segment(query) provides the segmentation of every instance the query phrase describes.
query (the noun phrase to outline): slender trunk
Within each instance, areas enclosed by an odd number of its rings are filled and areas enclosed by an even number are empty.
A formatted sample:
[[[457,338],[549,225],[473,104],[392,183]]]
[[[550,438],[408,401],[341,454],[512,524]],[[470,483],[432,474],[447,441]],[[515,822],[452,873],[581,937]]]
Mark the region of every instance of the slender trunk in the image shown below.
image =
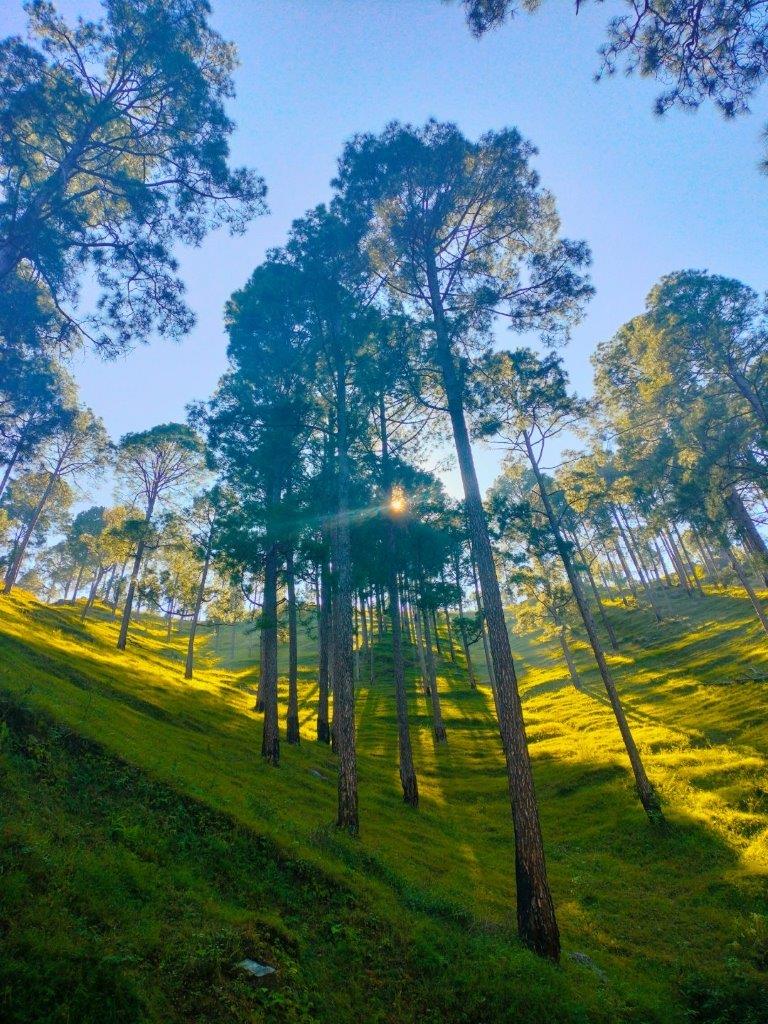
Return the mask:
[[[459,561],[457,556],[455,563],[455,571],[458,594],[459,619],[461,644],[465,657],[470,688],[477,689],[477,683],[473,667],[467,633],[464,621],[464,613],[462,591],[461,585]]]
[[[59,477],[58,475],[59,465],[55,470],[51,472],[44,491],[18,543],[6,574],[4,584],[4,593],[10,593],[17,580],[28,546],[41,515],[49,499],[55,484]]]
[[[611,506],[613,516],[622,538],[625,547],[629,554],[637,574],[639,580],[643,588],[657,622],[662,622],[662,617],[653,594],[651,587],[629,536],[628,531],[624,526],[621,515],[615,506]]]
[[[603,549],[606,557],[610,572],[617,590],[625,607],[630,607],[625,593],[616,567],[612,559],[607,545],[603,545]]]
[[[346,382],[346,364],[340,354],[336,361],[337,471],[337,508],[338,518],[334,536],[336,542],[334,556],[334,568],[336,579],[336,607],[334,612],[333,631],[334,736],[339,757],[337,826],[356,836],[359,829],[355,727],[355,703],[352,656],[352,588],[349,513],[350,474]]]
[[[695,565],[685,545],[677,525],[673,522],[671,525],[678,543],[682,555],[690,570],[690,576],[699,595],[703,597],[704,593],[697,575]]]
[[[436,650],[438,655],[442,657],[442,649],[438,631],[438,625],[436,609],[431,609],[430,611],[432,623],[432,630],[434,637]]]
[[[201,575],[196,595],[195,603],[191,620],[186,659],[184,678],[189,679],[193,678],[194,664],[194,651],[195,639],[204,598],[206,582],[210,565],[212,546],[212,530],[208,538]]]
[[[661,538],[677,574],[680,585],[689,597],[693,596],[685,567],[672,537],[671,533],[662,531]]]
[[[430,676],[428,672],[427,664],[422,633],[421,618],[418,606],[414,604],[414,612],[413,619],[415,628],[416,642],[420,672],[422,680],[422,688],[425,696],[431,696],[431,691]]]
[[[277,655],[278,627],[277,593],[278,583],[278,544],[272,537],[267,543],[264,562],[264,586],[261,624],[263,648],[262,673],[260,683],[260,693],[263,704],[264,719],[262,739],[262,756],[269,765],[279,766],[278,677]],[[270,503],[274,514],[279,496],[278,488],[274,486]]]
[[[562,538],[556,514],[552,505],[528,435],[526,432],[524,436],[528,457],[554,538],[556,546],[567,575],[591,645],[597,665],[617,721],[633,771],[640,800],[651,821],[657,819],[661,813],[658,798],[648,778],[638,749],[635,742],[612,676],[608,667],[599,639],[595,623],[576,571],[573,566],[570,553]]]
[[[393,675],[398,733],[399,770],[404,802],[416,808],[419,801],[417,778],[414,765],[409,725],[408,706],[402,645],[402,631],[401,598],[397,571],[398,549],[395,524],[391,515],[386,520],[387,566],[387,592],[392,640]],[[383,490],[389,495],[392,485],[389,455],[388,430],[383,390],[379,397],[379,426],[382,450],[381,459]],[[363,622],[365,622],[365,610],[363,610]]]
[[[612,625],[609,620],[584,551],[580,543],[575,528],[572,535],[581,564],[583,565],[594,597],[600,618],[608,636],[610,645],[613,650],[618,650],[618,644],[615,632]]]
[[[730,562],[742,586],[747,594],[755,612],[761,624],[764,631],[768,634],[768,619],[756,594],[750,583],[748,578],[738,558],[730,545],[724,540],[723,542]]]
[[[445,318],[433,252],[427,254],[427,273],[437,348],[437,356],[443,382],[463,484],[471,545],[477,563],[495,673],[499,726],[506,763],[509,793],[514,830],[518,933],[523,941],[537,953],[553,960],[559,960],[560,948],[559,932],[547,876],[542,835],[517,680],[481,494],[477,478],[464,411],[462,387],[454,360],[448,325]]]
[[[84,606],[81,616],[81,621],[85,621],[88,614],[95,600],[97,592],[98,586],[106,570],[99,564],[93,578],[88,597]]]
[[[424,635],[424,646],[426,665],[429,681],[433,720],[433,726],[435,738],[438,743],[448,741],[442,715],[440,699],[438,690],[432,646],[432,641],[429,610],[422,607],[422,620]]]
[[[286,556],[286,575],[287,597],[289,652],[288,687],[287,729],[287,743],[292,744],[298,744],[300,739],[298,693],[298,661],[297,612],[293,552],[289,550]]]
[[[329,720],[329,673],[330,651],[330,619],[331,615],[330,600],[330,572],[327,560],[324,560],[320,570],[320,599],[318,631],[319,635],[318,709],[317,714],[317,740],[328,745],[331,740]]]
[[[146,544],[145,535],[151,523],[157,494],[153,490],[149,496],[144,525],[144,530],[137,546],[133,564],[117,642],[117,650],[126,650],[128,632],[132,614],[133,604]]]
[[[565,627],[560,626],[558,634],[558,637],[569,672],[573,686],[578,690],[582,689],[580,678],[577,671],[570,646],[567,639]]]
[[[618,558],[626,581],[633,599],[637,602],[637,590],[634,584],[634,581],[625,558],[620,544],[618,538],[614,541],[614,549]]]
[[[471,554],[470,557],[472,568],[475,599],[476,605],[480,618],[482,640],[485,660],[490,684],[494,699],[496,705],[496,683],[494,667],[490,649],[487,624],[481,598],[477,574],[477,570],[474,558]]]

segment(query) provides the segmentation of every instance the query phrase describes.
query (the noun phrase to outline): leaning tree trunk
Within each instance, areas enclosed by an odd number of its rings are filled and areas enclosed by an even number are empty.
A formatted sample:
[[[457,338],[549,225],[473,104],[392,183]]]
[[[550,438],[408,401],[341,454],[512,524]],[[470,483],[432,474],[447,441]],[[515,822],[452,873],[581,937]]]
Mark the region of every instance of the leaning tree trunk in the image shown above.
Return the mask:
[[[429,680],[433,719],[433,726],[436,742],[447,742],[447,736],[443,720],[432,648],[432,641],[430,625],[430,616],[428,608],[422,608],[422,619],[424,631],[424,645],[426,664]]]
[[[744,571],[738,558],[728,541],[723,538],[723,544],[731,564],[742,586],[747,594],[755,612],[765,632],[768,633],[768,619],[756,594],[750,583],[747,575]]]
[[[552,531],[556,546],[567,575],[607,693],[633,770],[639,797],[644,808],[651,820],[658,820],[661,812],[657,795],[647,776],[640,754],[635,742],[613,679],[607,664],[599,639],[596,626],[568,548],[561,535],[557,518],[548,493],[527,432],[524,432],[524,438],[529,461],[535,477],[544,509]]]
[[[207,542],[202,570],[195,601],[190,627],[184,675],[187,680],[193,678],[194,662],[194,652],[195,638],[205,594],[205,588],[210,565],[212,549],[212,529]]]
[[[625,529],[619,511],[612,504],[610,508],[613,514],[614,520],[618,528],[625,547],[635,568],[640,583],[643,588],[657,622],[662,622],[662,616],[655,600],[652,589],[639,560],[627,531]]]
[[[608,636],[611,647],[614,651],[618,650],[618,644],[614,629],[608,618],[598,589],[584,551],[579,541],[575,527],[572,532],[572,536],[581,562],[584,567],[598,610],[600,618]]]
[[[768,547],[747,510],[743,500],[734,486],[725,500],[726,507],[743,540],[748,548],[759,560],[764,581],[768,584]]]
[[[438,360],[443,382],[463,484],[470,540],[477,563],[495,673],[499,725],[506,766],[514,833],[518,934],[538,954],[558,961],[560,952],[559,932],[547,876],[539,815],[516,675],[482,499],[464,412],[463,387],[455,364],[448,324],[445,317],[433,253],[427,252],[428,284],[433,314]]]
[[[81,621],[84,622],[88,614],[94,603],[98,589],[99,584],[108,570],[99,563],[92,581],[88,596],[81,615]]]
[[[581,680],[578,674],[572,652],[566,636],[566,628],[561,624],[559,624],[558,637],[573,686],[578,690],[582,690]]]
[[[264,564],[265,568],[261,629],[263,646],[262,667],[259,691],[263,705],[264,719],[262,739],[262,757],[272,766],[279,766],[278,684],[277,651],[278,624],[277,605],[278,545],[274,539],[270,539],[267,545]]]
[[[286,574],[289,650],[287,728],[286,738],[289,744],[298,744],[300,740],[298,697],[298,660],[297,637],[297,612],[293,552],[289,550],[286,556]]]

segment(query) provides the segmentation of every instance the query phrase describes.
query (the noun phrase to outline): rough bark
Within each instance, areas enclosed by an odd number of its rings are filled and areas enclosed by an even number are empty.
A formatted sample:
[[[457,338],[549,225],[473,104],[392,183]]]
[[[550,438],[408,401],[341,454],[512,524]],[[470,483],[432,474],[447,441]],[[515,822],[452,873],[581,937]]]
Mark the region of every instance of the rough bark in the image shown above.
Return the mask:
[[[560,952],[559,932],[547,876],[542,835],[517,681],[504,612],[464,410],[462,387],[454,360],[449,329],[445,318],[433,254],[427,251],[427,272],[438,357],[464,490],[470,541],[477,564],[495,674],[499,725],[506,766],[514,833],[518,932],[522,940],[540,955],[558,961]]]
[[[338,753],[338,807],[337,826],[354,835],[359,831],[353,670],[352,588],[349,513],[350,471],[349,467],[346,380],[346,366],[342,358],[338,358],[336,368],[337,466],[337,525],[333,533],[335,541],[334,566],[336,589],[336,607],[334,612],[333,631],[334,735]]]

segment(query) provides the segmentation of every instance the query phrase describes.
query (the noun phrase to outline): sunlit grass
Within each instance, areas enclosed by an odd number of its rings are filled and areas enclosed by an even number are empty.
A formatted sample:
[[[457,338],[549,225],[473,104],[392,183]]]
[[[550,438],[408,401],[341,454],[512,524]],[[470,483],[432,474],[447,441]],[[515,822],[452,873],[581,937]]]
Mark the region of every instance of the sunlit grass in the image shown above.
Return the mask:
[[[607,976],[605,984],[593,971],[564,957],[567,985],[583,1005],[614,1019],[683,1021],[681,982],[692,975],[727,976],[757,913],[765,915],[768,866],[768,797],[766,699],[768,644],[747,603],[731,593],[711,591],[704,600],[672,596],[673,621],[657,626],[647,612],[614,606],[609,610],[622,642],[620,652],[609,657],[649,774],[662,797],[670,828],[663,833],[649,825],[634,794],[622,743],[583,638],[575,646],[585,691],[574,690],[555,649],[531,636],[514,638],[551,879],[566,952],[586,953]],[[104,610],[81,627],[76,609],[44,606],[21,594],[0,601],[0,686],[168,784],[274,839],[282,849],[364,893],[397,923],[406,912],[439,910],[506,933],[514,923],[514,861],[508,799],[490,688],[482,679],[482,649],[474,648],[481,688],[469,691],[463,672],[445,659],[437,661],[448,745],[433,743],[428,703],[409,672],[413,741],[421,799],[418,812],[403,805],[398,788],[395,721],[386,637],[375,650],[376,682],[367,686],[367,665],[362,664],[357,707],[362,838],[357,843],[335,833],[335,758],[315,742],[316,640],[305,629],[300,645],[301,746],[283,746],[280,770],[266,768],[260,757],[260,722],[253,710],[256,637],[242,624],[200,642],[196,679],[184,681],[182,659],[186,639],[149,617],[140,623],[125,654],[114,651],[117,625]],[[749,974],[755,968],[745,953],[739,967]]]

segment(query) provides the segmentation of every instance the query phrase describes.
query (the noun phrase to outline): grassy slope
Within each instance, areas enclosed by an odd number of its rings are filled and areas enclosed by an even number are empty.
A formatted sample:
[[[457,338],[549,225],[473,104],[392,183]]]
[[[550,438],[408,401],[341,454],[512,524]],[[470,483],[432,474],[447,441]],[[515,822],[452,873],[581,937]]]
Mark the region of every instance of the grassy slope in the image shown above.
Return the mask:
[[[649,772],[662,794],[671,828],[661,835],[648,824],[637,804],[617,732],[584,648],[578,651],[587,693],[572,689],[553,650],[531,638],[515,638],[550,871],[566,952],[561,970],[539,963],[512,940],[514,870],[504,776],[488,689],[472,693],[446,661],[440,681],[449,743],[439,750],[432,744],[426,699],[413,691],[414,739],[421,794],[419,812],[406,808],[398,797],[393,706],[386,678],[386,647],[379,650],[380,683],[361,686],[358,699],[362,836],[357,842],[335,834],[334,758],[313,740],[313,641],[302,641],[302,746],[286,749],[278,772],[262,766],[247,655],[252,638],[236,630],[233,668],[215,668],[211,638],[205,668],[191,684],[180,679],[180,637],[167,643],[162,625],[145,623],[124,657],[114,652],[115,625],[108,619],[80,626],[73,609],[49,609],[24,596],[0,600],[0,688],[13,699],[2,759],[5,815],[0,928],[9,955],[0,984],[0,1007],[16,1021],[420,1020],[613,1021],[762,1021],[761,994],[768,952],[766,877],[768,869],[768,727],[765,720],[768,647],[744,601],[714,592],[703,601],[674,598],[675,621],[657,629],[642,611],[612,610],[623,652],[612,659]],[[243,955],[258,955],[280,967],[276,988],[253,988],[231,966]],[[48,1015],[27,978],[50,956]],[[81,747],[46,716],[99,747]],[[226,632],[219,640],[219,659],[232,657]],[[67,1007],[75,979],[83,1007]],[[103,1015],[106,991],[117,1009]],[[586,953],[591,965],[566,954]]]

